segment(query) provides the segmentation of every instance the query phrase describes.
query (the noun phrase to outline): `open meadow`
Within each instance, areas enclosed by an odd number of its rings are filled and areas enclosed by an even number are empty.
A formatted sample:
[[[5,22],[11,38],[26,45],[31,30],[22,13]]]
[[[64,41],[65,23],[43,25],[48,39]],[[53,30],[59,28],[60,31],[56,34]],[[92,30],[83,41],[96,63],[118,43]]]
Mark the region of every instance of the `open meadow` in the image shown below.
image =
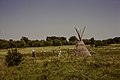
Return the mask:
[[[7,54],[7,50],[10,50],[8,49],[0,49],[0,80],[120,80],[120,44],[113,44],[113,45],[97,47],[96,48],[94,47],[87,46],[88,49],[92,55],[91,57],[78,57],[74,55],[74,51],[75,45],[64,46],[60,46],[62,52],[60,57],[58,57],[58,50],[59,46],[39,47],[22,48],[18,48],[18,51],[23,54],[24,58],[24,59],[18,66],[8,67],[5,64],[5,55]],[[35,51],[35,58],[31,57],[32,52],[33,48]]]

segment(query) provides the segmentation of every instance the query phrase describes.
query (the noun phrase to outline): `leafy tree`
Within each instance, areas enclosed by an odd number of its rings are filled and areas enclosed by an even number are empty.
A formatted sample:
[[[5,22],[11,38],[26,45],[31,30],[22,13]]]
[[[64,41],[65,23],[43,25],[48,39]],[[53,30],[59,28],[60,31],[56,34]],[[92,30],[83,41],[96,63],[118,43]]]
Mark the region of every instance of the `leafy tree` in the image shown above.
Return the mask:
[[[17,47],[16,42],[17,41],[13,41],[11,38],[9,41],[9,44],[10,48],[14,48]]]
[[[95,43],[95,47],[102,46],[107,46],[108,44],[103,41],[99,40],[98,39]]]
[[[26,42],[23,40],[19,41],[16,41],[16,46],[19,48],[23,48],[27,47]]]
[[[76,43],[72,41],[68,41],[67,44],[68,45],[75,45]]]
[[[40,47],[43,47],[47,45],[47,44],[45,40],[41,40],[40,43]]]
[[[40,47],[40,41],[38,40],[33,40],[32,43],[32,47]]]
[[[60,37],[60,40],[63,41],[67,41],[66,37]]]
[[[67,44],[67,40],[66,37],[61,37],[51,36],[50,38],[48,35],[46,39],[47,43],[46,41],[47,45],[51,46],[52,44],[53,46],[60,45],[66,45]],[[50,44],[51,45],[48,44],[49,42]],[[59,44],[58,45],[58,43],[59,43]]]
[[[108,44],[113,44],[114,42],[115,41],[111,38],[106,40]]]
[[[0,48],[2,49],[6,49],[10,48],[9,42],[6,40],[0,40]]]
[[[46,41],[54,40],[58,38],[55,36],[50,36],[52,37],[47,36]]]
[[[23,36],[21,39],[22,40],[26,42],[26,43],[30,40],[28,38]]]
[[[71,36],[69,39],[69,41],[72,41],[75,42],[79,40],[75,37],[77,36]]]
[[[69,38],[69,42],[66,43],[69,45],[75,45],[78,40],[76,37],[77,36],[72,36]]]
[[[62,45],[67,45],[67,41],[61,41]]]
[[[67,44],[67,40],[66,37],[59,37],[60,42],[61,40],[62,45],[66,45]]]
[[[95,39],[92,37],[90,40],[91,43],[89,44],[93,47],[95,44]]]
[[[6,65],[10,66],[19,65],[20,63],[23,59],[23,55],[16,50],[18,49],[13,49],[10,51],[9,49],[7,55],[5,56],[6,58],[5,57]]]
[[[46,41],[48,41],[57,39],[61,41],[66,41],[68,40],[64,37],[60,37],[52,36],[51,37],[47,36]]]
[[[113,39],[115,43],[120,43],[120,37],[116,37]]]
[[[56,39],[54,40],[53,41],[53,46],[61,46],[62,44],[62,42],[60,40]]]
[[[83,40],[86,45],[91,44],[91,43],[90,39],[83,39]]]
[[[46,41],[47,46],[53,46],[53,40],[48,40],[50,41]]]
[[[27,43],[27,47],[32,47],[32,42],[34,41],[29,40]]]

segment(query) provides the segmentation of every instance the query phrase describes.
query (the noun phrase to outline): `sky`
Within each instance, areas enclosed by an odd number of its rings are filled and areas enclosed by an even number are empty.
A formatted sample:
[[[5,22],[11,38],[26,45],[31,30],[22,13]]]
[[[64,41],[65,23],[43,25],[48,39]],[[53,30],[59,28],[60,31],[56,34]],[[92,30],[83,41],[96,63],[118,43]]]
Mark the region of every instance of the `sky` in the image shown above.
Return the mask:
[[[60,37],[60,36],[68,38],[72,36],[76,36],[78,37],[75,31],[74,27],[76,27],[80,29],[83,29],[84,26],[86,26],[86,30],[85,30],[83,38],[85,39],[89,39],[92,37],[94,37],[96,39],[105,39],[117,37],[120,37],[120,0],[0,0],[0,39],[11,39],[18,40],[23,36],[30,38],[28,39],[37,40],[45,40],[47,36],[56,36]]]

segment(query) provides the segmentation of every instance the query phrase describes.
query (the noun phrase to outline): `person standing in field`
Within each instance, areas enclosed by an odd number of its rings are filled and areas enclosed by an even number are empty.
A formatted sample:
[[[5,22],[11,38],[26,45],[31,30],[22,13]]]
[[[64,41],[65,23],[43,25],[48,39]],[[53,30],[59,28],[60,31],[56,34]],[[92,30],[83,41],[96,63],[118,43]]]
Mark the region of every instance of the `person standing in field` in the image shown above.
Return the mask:
[[[59,46],[58,57],[62,56],[61,55],[61,50]]]
[[[35,57],[35,50],[33,48],[32,53],[32,57]]]

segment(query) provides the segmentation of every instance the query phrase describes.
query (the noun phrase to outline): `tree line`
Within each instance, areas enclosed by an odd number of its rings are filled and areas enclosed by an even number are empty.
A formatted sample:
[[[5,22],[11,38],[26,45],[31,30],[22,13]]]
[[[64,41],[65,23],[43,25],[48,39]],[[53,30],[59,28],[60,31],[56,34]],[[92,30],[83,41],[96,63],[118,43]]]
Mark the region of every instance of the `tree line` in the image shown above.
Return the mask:
[[[16,40],[16,41],[12,39],[8,40],[2,39],[0,39],[0,49],[14,48],[18,48],[33,47],[38,47],[51,46],[55,46],[70,45],[75,45],[78,40],[76,37],[77,36],[71,36],[67,41],[67,38],[65,37],[48,36],[47,35],[46,40],[31,40],[27,37],[22,36],[20,40]],[[93,36],[91,39],[85,39],[83,40],[86,45],[89,45],[97,47],[98,46],[106,46],[110,44],[116,44],[120,43],[120,37],[111,38],[104,40],[95,40]]]

